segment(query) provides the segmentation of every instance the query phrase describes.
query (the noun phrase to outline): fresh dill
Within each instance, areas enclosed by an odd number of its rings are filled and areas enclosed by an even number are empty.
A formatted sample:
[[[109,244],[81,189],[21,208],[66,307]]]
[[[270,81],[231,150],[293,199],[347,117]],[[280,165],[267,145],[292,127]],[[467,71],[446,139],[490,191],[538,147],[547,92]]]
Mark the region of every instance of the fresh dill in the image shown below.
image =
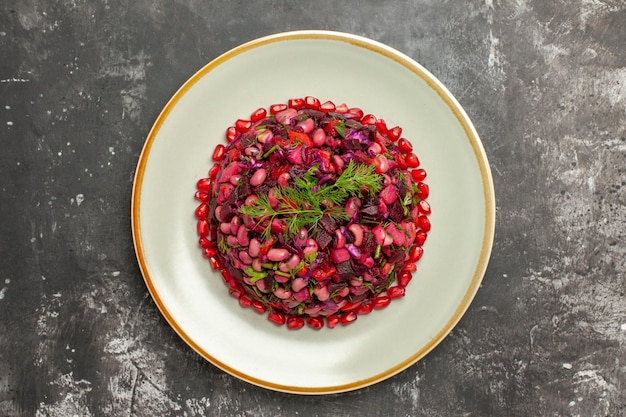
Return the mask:
[[[375,166],[364,164],[357,165],[351,160],[340,176],[334,181],[318,185],[319,166],[312,167],[294,181],[293,185],[285,187],[274,187],[271,192],[278,201],[277,207],[272,207],[268,195],[260,195],[255,203],[241,208],[242,213],[248,215],[260,223],[268,222],[263,233],[263,238],[268,239],[271,234],[271,226],[274,219],[285,221],[287,234],[292,235],[304,227],[312,231],[319,221],[325,214],[335,221],[348,220],[342,205],[351,196],[361,197],[366,193],[370,194],[375,193],[381,188],[382,177],[375,172]]]

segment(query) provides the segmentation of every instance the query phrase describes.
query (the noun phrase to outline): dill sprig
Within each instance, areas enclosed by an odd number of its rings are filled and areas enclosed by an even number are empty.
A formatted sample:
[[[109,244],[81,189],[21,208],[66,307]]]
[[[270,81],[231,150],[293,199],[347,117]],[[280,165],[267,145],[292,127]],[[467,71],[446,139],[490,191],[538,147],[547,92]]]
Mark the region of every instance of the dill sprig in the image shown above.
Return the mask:
[[[295,179],[294,184],[286,187],[273,187],[272,192],[279,202],[276,208],[272,207],[267,195],[260,195],[255,203],[249,206],[242,206],[241,212],[250,216],[257,221],[262,223],[268,220],[268,224],[261,236],[265,239],[270,238],[272,221],[277,218],[285,221],[287,234],[292,235],[304,227],[310,230],[314,229],[320,219],[325,215],[329,216],[334,222],[348,219],[342,205],[351,195],[361,197],[366,193],[375,193],[381,188],[382,177],[375,172],[375,166],[364,164],[358,165],[351,161],[342,173],[333,183],[329,182],[318,186],[318,177],[319,169],[317,165],[312,167],[301,176]]]

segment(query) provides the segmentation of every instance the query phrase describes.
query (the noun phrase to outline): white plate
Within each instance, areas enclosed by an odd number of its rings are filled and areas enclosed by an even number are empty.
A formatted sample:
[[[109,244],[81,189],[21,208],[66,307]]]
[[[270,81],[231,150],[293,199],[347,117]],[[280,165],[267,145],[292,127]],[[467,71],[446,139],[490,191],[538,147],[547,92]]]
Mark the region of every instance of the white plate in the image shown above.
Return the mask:
[[[148,289],[165,318],[184,341],[215,366],[250,383],[278,391],[305,394],[325,394],[359,389],[393,376],[425,356],[451,331],[468,307],[479,286],[488,263],[494,233],[495,203],[491,174],[483,146],[469,118],[451,94],[438,80],[412,59],[378,42],[349,34],[321,31],[300,31],[274,35],[246,43],[218,57],[191,77],[166,105],[149,134],[138,164],[132,197],[132,227],[137,258]],[[309,95],[358,107],[403,128],[403,136],[411,140],[429,178],[432,228],[416,273],[404,298],[392,302],[388,308],[361,317],[351,325],[317,331],[307,328],[294,331],[278,327],[251,309],[243,309],[229,294],[220,276],[212,270],[198,247],[193,213],[197,203],[193,198],[196,180],[207,175],[213,148],[224,140],[225,129],[258,108]]]

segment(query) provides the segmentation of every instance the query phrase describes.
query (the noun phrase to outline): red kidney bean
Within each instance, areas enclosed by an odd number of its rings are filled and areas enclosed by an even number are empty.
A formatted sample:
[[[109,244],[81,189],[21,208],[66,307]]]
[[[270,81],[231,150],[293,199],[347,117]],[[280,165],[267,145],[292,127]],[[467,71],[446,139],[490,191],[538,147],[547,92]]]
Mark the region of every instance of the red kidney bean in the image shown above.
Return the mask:
[[[289,260],[287,263],[288,267],[292,270],[293,270],[300,264],[301,260],[301,259],[297,254],[293,254],[289,259]]]
[[[258,196],[254,195],[249,195],[246,199],[244,203],[245,206],[251,206],[255,204],[258,200]]]
[[[297,292],[307,287],[308,285],[308,280],[307,280],[300,278],[295,278],[291,283],[291,290],[295,292]]]
[[[373,157],[380,154],[382,150],[382,148],[379,143],[374,142],[369,146],[367,151],[370,156]]]
[[[254,258],[258,257],[260,252],[260,241],[255,237],[250,240],[248,250],[250,255]]]
[[[316,286],[313,290],[314,293],[319,300],[323,302],[329,299],[330,293],[327,286],[324,284],[319,283],[321,284],[316,285]]]
[[[270,261],[274,261],[274,262],[286,260],[289,255],[289,251],[286,249],[271,248],[267,253],[267,256]]]
[[[230,221],[229,223],[221,223],[220,226],[220,230],[223,234],[227,234],[227,235],[231,234],[232,228]]]
[[[267,176],[267,171],[263,168],[258,168],[250,178],[250,185],[254,186],[258,186],[262,184],[265,180]]]
[[[316,128],[318,129],[314,130],[312,139],[314,146],[319,147],[323,146],[326,140],[326,135],[323,129],[321,128]]]
[[[248,230],[245,226],[241,226],[238,230],[237,235],[237,240],[241,246],[247,247],[249,245],[249,241]]]
[[[277,113],[276,114],[276,120],[281,124],[286,125],[290,124],[291,120],[292,119],[297,116],[297,110],[292,108],[288,108],[284,110]]]
[[[251,265],[253,261],[249,254],[246,250],[242,250],[240,251],[239,252],[239,258],[243,263],[247,265]]]
[[[217,206],[214,213],[216,219],[220,222],[222,221],[221,216],[221,214],[222,206]]]
[[[308,233],[307,229],[303,227],[297,233],[294,238],[294,243],[296,247],[301,248],[305,245],[307,240],[308,240]]]
[[[291,290],[287,290],[280,286],[273,291],[273,292],[275,296],[279,298],[284,300],[289,298],[293,295]]]
[[[352,234],[354,238],[352,243],[356,246],[360,246],[362,244],[363,238],[363,230],[361,226],[355,223],[354,223],[349,226],[348,225],[348,229]]]
[[[317,241],[313,239],[308,239],[306,243],[306,245],[303,250],[303,254],[306,255],[310,255],[314,253],[318,252],[319,247]]]
[[[343,170],[345,163],[345,161],[338,155],[334,155],[333,158],[333,162],[336,167],[338,172],[340,172]]]
[[[282,187],[286,187],[291,176],[288,172],[285,172],[280,174],[277,180],[278,185]]]
[[[315,122],[310,118],[308,118],[296,124],[296,129],[300,130],[302,132],[307,134],[312,132],[315,126]]]
[[[350,218],[354,218],[361,206],[361,200],[357,197],[350,197],[346,202],[344,206],[344,210],[348,216]]]
[[[345,246],[346,240],[344,234],[338,229],[334,231],[335,237],[334,247],[337,248],[342,248]]]

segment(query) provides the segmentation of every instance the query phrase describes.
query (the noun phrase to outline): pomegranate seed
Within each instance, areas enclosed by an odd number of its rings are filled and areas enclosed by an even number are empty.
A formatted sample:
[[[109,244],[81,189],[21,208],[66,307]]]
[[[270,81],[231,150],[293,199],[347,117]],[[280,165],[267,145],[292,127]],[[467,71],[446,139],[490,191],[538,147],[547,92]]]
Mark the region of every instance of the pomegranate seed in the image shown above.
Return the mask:
[[[226,130],[226,138],[228,143],[230,143],[234,141],[237,136],[238,133],[235,127],[233,125]]]
[[[286,319],[284,313],[278,312],[273,312],[268,315],[268,319],[277,325],[284,325],[286,321]]]
[[[199,220],[197,223],[197,233],[200,237],[204,237],[208,236],[209,232],[209,226],[208,222],[205,217],[204,219]]]
[[[246,133],[250,128],[252,124],[253,123],[249,120],[242,119],[238,119],[235,124],[235,128],[238,132],[242,133]]]
[[[371,114],[367,114],[369,115],[365,115],[361,120],[361,123],[364,125],[375,125],[377,119],[376,118],[376,117]]]
[[[362,301],[357,301],[355,302],[349,302],[344,305],[341,309],[343,311],[349,311],[356,310],[362,303]]]
[[[353,114],[357,116],[356,118],[359,120],[363,117],[364,113],[362,109],[355,107],[354,108],[350,108],[348,111],[348,113]]]
[[[417,270],[417,265],[416,267],[415,263],[407,262],[401,271],[414,272]]]
[[[210,199],[210,193],[207,191],[200,191],[200,190],[195,192],[194,197],[197,200],[203,202],[208,202]]]
[[[356,320],[358,316],[356,312],[352,311],[344,313],[340,316],[340,320],[341,324],[346,325],[351,323],[355,321]]]
[[[342,114],[348,113],[349,109],[347,105],[344,103],[341,104],[336,106],[336,107],[335,111]]]
[[[413,170],[411,171],[411,175],[412,179],[416,182],[420,182],[424,180],[426,177],[426,172],[425,170],[420,168],[420,169]]]
[[[395,160],[397,164],[399,169],[404,170],[406,170],[408,167],[404,159],[401,154],[396,154]]]
[[[238,284],[233,283],[229,288],[229,294],[234,298],[240,299],[243,296],[244,292],[243,288]]]
[[[319,110],[321,105],[319,99],[316,98],[311,96],[307,96],[306,98],[305,96],[305,107],[309,109]]]
[[[247,308],[252,306],[252,301],[249,297],[245,296],[241,296],[240,298],[239,296],[239,304],[243,307]]]
[[[412,168],[416,168],[418,167],[420,163],[418,158],[417,157],[414,153],[410,153],[405,156],[405,161],[408,167]]]
[[[396,126],[388,130],[387,135],[387,136],[390,140],[394,142],[398,140],[400,137],[402,132],[402,128],[398,126]]]
[[[388,306],[391,301],[390,297],[385,295],[378,295],[374,300],[373,305],[373,309],[382,309]]]
[[[212,187],[213,183],[212,179],[208,178],[203,178],[199,180],[198,180],[196,184],[196,187],[198,190],[210,192]]]
[[[220,169],[220,165],[215,164],[209,171],[209,178],[214,180],[217,176],[217,172],[218,173]]]
[[[419,212],[423,214],[428,215],[430,214],[430,204],[428,204],[428,201],[424,200],[420,200],[419,204],[418,202],[417,204],[417,208],[419,211]]]
[[[419,198],[423,200],[424,199],[428,198],[429,194],[429,188],[427,184],[423,183],[418,183],[417,186],[419,193]]]
[[[374,305],[370,302],[366,304],[362,304],[357,310],[357,314],[362,315],[370,313],[373,309]]]
[[[328,316],[326,321],[329,328],[334,328],[340,321],[341,320],[339,316],[337,315],[330,315],[332,316]]]
[[[418,261],[420,259],[423,254],[423,248],[420,246],[415,246],[411,251],[409,255],[409,262],[414,263]]]
[[[296,330],[302,328],[305,324],[305,320],[301,317],[292,316],[288,317],[286,322],[287,326],[290,330]]]
[[[261,120],[266,117],[267,113],[266,109],[264,108],[260,108],[256,110],[251,114],[250,119],[253,123],[255,123]]]
[[[221,272],[224,282],[229,285],[229,288],[231,285],[232,277],[227,269],[223,269]]]
[[[302,108],[305,104],[305,100],[302,98],[294,98],[288,100],[288,107],[293,108],[297,110]]]
[[[320,329],[324,326],[324,322],[322,318],[320,317],[309,317],[306,322],[308,326],[315,330],[319,330]]]
[[[377,119],[375,123],[376,128],[380,134],[385,135],[387,134],[388,130],[388,128],[384,119]]]
[[[415,241],[418,246],[423,246],[423,245],[427,238],[427,232],[423,231],[424,230],[419,230],[416,234],[416,236]]]
[[[218,144],[215,149],[212,156],[213,161],[217,162],[223,160],[226,154],[226,149],[224,145],[220,144]]]
[[[207,203],[202,203],[196,208],[195,213],[196,218],[200,220],[202,219],[206,219],[209,209],[209,207]]]
[[[392,286],[394,287],[389,287],[386,292],[390,299],[394,299],[402,297],[406,296],[405,295],[405,288],[398,286]]]
[[[404,154],[409,154],[413,149],[412,145],[409,141],[404,138],[400,138],[398,142],[398,147],[400,151]],[[408,165],[408,160],[407,163]]]
[[[333,112],[337,109],[336,108],[335,104],[331,101],[326,101],[326,102],[320,105],[320,110],[327,113],[329,112]]]
[[[287,109],[288,108],[287,104],[275,104],[270,106],[270,114],[274,115],[278,113]]]
[[[200,237],[199,240],[199,246],[204,249],[211,247],[214,247],[211,241],[206,237]]]
[[[412,278],[412,273],[408,271],[404,271],[399,274],[398,279],[398,285],[401,287],[406,287]],[[410,264],[413,265],[415,264]]]
[[[427,216],[423,215],[417,217],[417,226],[421,228],[422,230],[426,232],[430,231],[431,227],[431,225],[430,221]]]
[[[223,265],[219,258],[217,257],[211,257],[209,260],[211,265],[214,270],[218,270],[218,271],[223,269]]]
[[[252,300],[252,307],[257,313],[262,314],[266,311],[266,307],[261,301],[254,299],[256,300]]]
[[[217,255],[217,250],[213,247],[208,247],[203,249],[203,254],[206,258],[210,259],[215,256]]]

